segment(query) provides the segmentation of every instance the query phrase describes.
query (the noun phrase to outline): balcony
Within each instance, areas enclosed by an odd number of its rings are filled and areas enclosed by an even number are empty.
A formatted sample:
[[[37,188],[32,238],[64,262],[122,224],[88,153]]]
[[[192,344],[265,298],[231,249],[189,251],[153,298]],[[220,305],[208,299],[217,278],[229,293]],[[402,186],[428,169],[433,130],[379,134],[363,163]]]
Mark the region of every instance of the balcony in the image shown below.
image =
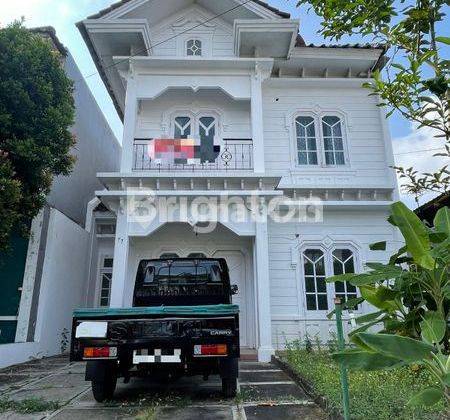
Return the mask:
[[[161,156],[155,156],[155,139],[140,140],[136,139],[133,148],[133,171],[171,172],[182,171],[186,172],[217,171],[253,171],[254,166],[253,161],[253,144],[252,139],[224,139],[219,142],[220,146],[214,146],[214,151],[215,159],[207,161],[205,158],[190,159],[177,156],[178,152],[166,151],[162,159]],[[187,146],[189,153],[189,147],[195,146]]]

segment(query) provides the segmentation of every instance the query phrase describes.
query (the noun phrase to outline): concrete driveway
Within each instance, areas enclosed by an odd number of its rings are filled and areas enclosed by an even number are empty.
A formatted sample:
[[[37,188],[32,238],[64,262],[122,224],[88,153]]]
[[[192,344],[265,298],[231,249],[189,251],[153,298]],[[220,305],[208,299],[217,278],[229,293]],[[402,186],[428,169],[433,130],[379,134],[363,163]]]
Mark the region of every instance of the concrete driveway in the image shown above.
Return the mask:
[[[134,378],[127,384],[119,382],[113,401],[106,404],[99,404],[93,399],[90,388],[90,384],[84,381],[84,363],[70,364],[65,357],[55,357],[35,361],[12,367],[0,371],[0,419],[42,419],[46,418],[70,420],[105,419],[138,419],[145,420],[160,419],[195,420],[258,419],[327,419],[326,414],[307,397],[302,389],[298,386],[282,371],[274,365],[251,362],[240,362],[240,372],[239,393],[235,399],[222,399],[220,377],[210,377],[209,381],[204,381],[200,378],[184,378],[170,384],[155,383],[148,379]],[[38,410],[44,411],[29,413]]]

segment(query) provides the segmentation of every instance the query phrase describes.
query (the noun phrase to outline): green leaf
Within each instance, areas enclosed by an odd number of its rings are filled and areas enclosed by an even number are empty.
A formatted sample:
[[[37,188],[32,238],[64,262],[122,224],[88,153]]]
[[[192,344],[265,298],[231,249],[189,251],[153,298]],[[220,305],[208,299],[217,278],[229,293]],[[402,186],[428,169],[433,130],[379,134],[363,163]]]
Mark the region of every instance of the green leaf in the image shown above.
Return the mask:
[[[443,381],[446,386],[449,387],[450,387],[450,373],[446,373],[443,377]]]
[[[380,370],[395,367],[401,365],[401,362],[397,359],[379,354],[361,350],[349,350],[332,354],[332,358],[339,363],[343,363],[347,368],[360,369],[369,371],[374,370]]]
[[[382,242],[377,242],[370,245],[369,244],[369,249],[375,251],[379,251],[377,250],[384,251],[386,250],[386,241],[380,241]]]
[[[434,349],[434,347],[424,342],[401,336],[388,334],[381,334],[359,333],[358,336],[361,340],[375,352],[409,363],[420,361],[429,358]]]
[[[348,273],[344,274],[329,277],[325,280],[329,283],[342,282],[344,282],[349,281],[358,276],[358,274],[352,273]]]
[[[398,310],[398,305],[395,300],[398,292],[391,291],[391,290],[383,286],[377,287],[366,285],[359,287],[359,289],[362,297],[369,303],[377,308],[385,311],[394,312]]]
[[[433,269],[435,262],[433,258],[430,254],[430,242],[427,230],[425,226],[416,215],[401,202],[395,202],[391,207],[392,215],[405,240],[408,251],[412,256],[417,264],[428,269]]]
[[[444,396],[444,389],[435,387],[430,387],[421,391],[415,395],[408,401],[407,405],[414,406],[432,406],[439,402]]]
[[[429,344],[433,344],[440,343],[443,339],[445,335],[446,331],[446,321],[438,312],[428,311],[425,315],[423,320],[420,324],[421,328],[421,335],[423,340]]]
[[[438,36],[440,37],[436,37],[436,41],[442,43],[447,44],[445,45],[450,45],[450,37],[448,37]]]
[[[396,253],[391,256],[388,264],[390,265],[394,265],[397,261],[398,258],[406,252],[407,252],[407,248],[406,246],[402,246]]]
[[[371,322],[379,318],[380,315],[384,313],[384,311],[377,311],[377,312],[366,314],[356,318],[355,320],[357,324],[363,324],[367,322]]]
[[[450,209],[447,207],[442,207],[442,208],[438,210],[435,216],[434,221],[434,225],[435,229],[439,232],[443,232],[447,234],[447,236],[450,236]]]

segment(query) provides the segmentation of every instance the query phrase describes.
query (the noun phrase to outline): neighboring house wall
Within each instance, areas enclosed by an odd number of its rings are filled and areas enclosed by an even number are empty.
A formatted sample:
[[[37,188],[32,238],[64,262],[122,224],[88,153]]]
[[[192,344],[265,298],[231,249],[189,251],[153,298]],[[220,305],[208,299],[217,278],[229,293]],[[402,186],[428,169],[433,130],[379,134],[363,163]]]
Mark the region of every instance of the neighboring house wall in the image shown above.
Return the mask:
[[[97,172],[105,172],[118,170],[120,165],[121,147],[116,138],[72,57],[68,52],[64,65],[67,74],[74,82],[74,96],[76,111],[75,124],[71,130],[76,138],[76,144],[72,150],[77,160],[70,176],[59,176],[54,180],[51,192],[47,198],[47,202],[84,227],[87,203],[93,198],[96,190],[101,189],[101,185],[96,176]]]
[[[28,360],[29,358],[55,355],[67,350],[70,338],[72,313],[74,308],[78,307],[83,300],[86,286],[89,234],[82,228],[56,209],[48,209],[48,223],[37,223],[35,233],[42,238],[45,243],[43,247],[45,254],[40,263],[36,263],[36,270],[29,274],[25,287],[31,287],[34,302],[31,302],[31,318],[23,319],[25,326],[18,331],[27,339],[11,344],[0,345],[0,368],[6,366]],[[20,309],[25,312],[26,308],[24,304]],[[46,228],[46,232],[42,232],[42,227]],[[22,319],[19,312],[19,324]],[[33,287],[39,283],[39,288]]]

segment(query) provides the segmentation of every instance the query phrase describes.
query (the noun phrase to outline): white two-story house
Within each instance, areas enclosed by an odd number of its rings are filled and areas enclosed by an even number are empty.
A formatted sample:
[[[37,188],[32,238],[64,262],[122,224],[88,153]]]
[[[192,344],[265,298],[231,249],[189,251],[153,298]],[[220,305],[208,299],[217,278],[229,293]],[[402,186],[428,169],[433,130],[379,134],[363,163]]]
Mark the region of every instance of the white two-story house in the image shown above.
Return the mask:
[[[317,335],[325,340],[333,323],[325,316],[333,307],[333,297],[356,297],[357,290],[351,285],[325,283],[326,276],[362,270],[366,261],[383,260],[385,253],[369,251],[369,243],[387,240],[389,251],[396,246],[394,229],[387,223],[388,207],[398,196],[390,136],[378,99],[362,86],[385,62],[385,48],[377,45],[307,45],[299,34],[299,21],[261,1],[227,0],[123,0],[77,24],[124,123],[123,150],[120,172],[98,174],[105,188],[97,193],[97,200],[92,206],[98,240],[86,304],[116,307],[130,307],[138,262],[143,259],[165,257],[225,257],[230,268],[232,282],[240,287],[234,301],[240,305],[241,347],[256,350],[259,361],[268,361],[275,350],[287,341]],[[245,221],[219,212],[215,230],[203,229],[204,220],[190,208],[185,215],[181,208],[199,200],[221,199],[225,196],[244,204]],[[146,203],[156,208],[152,220],[139,219],[145,212],[130,213],[130,202]],[[298,208],[287,218],[292,203],[306,203],[303,210]],[[243,208],[230,206],[231,216]]]

